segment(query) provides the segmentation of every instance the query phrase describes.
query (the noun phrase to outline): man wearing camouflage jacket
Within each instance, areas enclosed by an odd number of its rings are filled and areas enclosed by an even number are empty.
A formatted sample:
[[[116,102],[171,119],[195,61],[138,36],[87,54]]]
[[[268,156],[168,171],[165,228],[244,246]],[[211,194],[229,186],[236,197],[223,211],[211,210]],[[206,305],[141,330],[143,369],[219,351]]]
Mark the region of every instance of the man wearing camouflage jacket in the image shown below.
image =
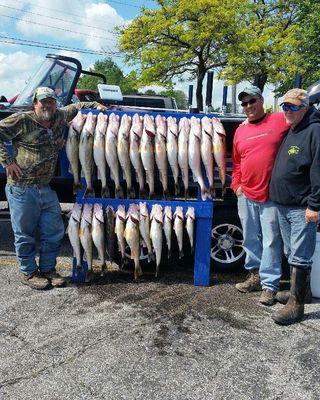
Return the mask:
[[[57,195],[50,187],[49,184],[54,174],[59,151],[64,145],[64,132],[69,123],[75,116],[79,109],[88,108],[107,109],[97,102],[79,103],[71,105],[58,109],[54,91],[47,87],[39,87],[35,92],[33,102],[34,110],[14,114],[0,122],[0,162],[6,169],[7,177],[6,194],[10,208],[11,220],[14,233],[16,254],[20,265],[21,282],[35,289],[45,289],[51,286],[64,286],[65,280],[55,270],[56,260],[64,233],[64,227],[61,215],[61,210]],[[41,245],[38,266],[36,262],[35,231],[37,227],[40,232]],[[12,141],[13,153],[12,157],[8,152],[4,143]]]

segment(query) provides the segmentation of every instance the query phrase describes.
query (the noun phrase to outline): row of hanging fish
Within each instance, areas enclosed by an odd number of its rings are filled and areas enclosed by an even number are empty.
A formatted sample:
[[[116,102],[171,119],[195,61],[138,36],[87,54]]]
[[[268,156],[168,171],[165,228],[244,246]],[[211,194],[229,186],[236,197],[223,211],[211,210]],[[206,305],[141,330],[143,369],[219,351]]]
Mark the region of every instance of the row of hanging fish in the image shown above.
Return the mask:
[[[226,135],[222,124],[218,119],[205,116],[201,119],[193,116],[191,118],[183,117],[177,122],[176,118],[170,116],[166,118],[159,114],[155,118],[147,113],[143,117],[136,113],[132,117],[124,113],[121,118],[113,112],[109,116],[102,113],[96,116],[90,112],[86,115],[79,112],[70,125],[66,146],[66,151],[70,164],[70,169],[74,177],[74,193],[80,189],[80,164],[87,184],[85,197],[95,197],[92,180],[92,172],[94,164],[97,166],[98,174],[102,184],[101,198],[107,198],[111,196],[107,184],[107,165],[109,166],[111,178],[115,184],[115,198],[124,198],[123,189],[120,184],[120,172],[127,183],[127,198],[135,198],[133,183],[132,170],[136,172],[136,179],[139,185],[139,198],[146,198],[146,182],[149,188],[149,198],[153,198],[155,189],[155,164],[158,169],[164,198],[169,198],[168,179],[168,166],[170,166],[174,181],[175,189],[174,195],[178,196],[180,191],[178,179],[180,171],[184,188],[185,199],[189,197],[189,167],[192,173],[193,181],[200,185],[202,200],[215,197],[214,178],[214,165],[217,165],[222,186],[224,191],[226,176]],[[202,165],[203,163],[209,187],[205,186]]]
[[[115,261],[115,245],[117,239],[118,249],[121,254],[121,267],[129,261],[126,252],[127,245],[130,249],[131,257],[135,266],[134,278],[138,279],[142,274],[140,262],[140,251],[143,240],[147,248],[149,262],[156,261],[156,277],[158,276],[162,253],[162,247],[164,240],[168,250],[168,259],[171,255],[172,241],[172,231],[176,235],[179,251],[179,258],[183,257],[183,251],[184,229],[186,229],[192,253],[194,248],[194,232],[195,210],[190,206],[184,216],[183,208],[178,206],[173,214],[171,206],[162,207],[158,204],[153,205],[150,215],[145,201],[138,204],[130,204],[127,213],[124,205],[119,205],[116,213],[111,205],[104,209],[100,203],[82,205],[75,202],[71,213],[67,230],[76,260],[78,270],[82,270],[82,248],[88,267],[88,271],[92,271],[93,255],[93,247],[96,247],[101,264],[101,271],[103,275],[107,268],[107,261],[111,262]]]

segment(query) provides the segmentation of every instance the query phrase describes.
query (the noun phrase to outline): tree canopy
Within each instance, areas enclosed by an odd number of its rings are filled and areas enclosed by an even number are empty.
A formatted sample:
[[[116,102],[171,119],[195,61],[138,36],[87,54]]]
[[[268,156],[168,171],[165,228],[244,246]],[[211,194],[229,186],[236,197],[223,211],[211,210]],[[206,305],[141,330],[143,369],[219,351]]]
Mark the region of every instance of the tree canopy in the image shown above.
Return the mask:
[[[127,62],[140,65],[139,72],[142,82],[146,84],[156,83],[165,84],[177,76],[197,79],[197,86],[196,93],[198,108],[203,109],[202,86],[206,72],[210,69],[221,68],[227,64],[227,55],[230,51],[230,47],[235,46],[238,41],[237,29],[239,24],[239,14],[242,10],[243,0],[231,0],[224,2],[217,0],[194,0],[191,7],[189,0],[157,0],[159,8],[150,10],[146,8],[142,9],[141,14],[126,27],[120,30],[120,49],[125,52]]]
[[[300,73],[305,74],[304,85],[308,84],[320,78],[318,57],[320,46],[318,30],[320,10],[320,0],[228,0],[224,2],[216,0],[193,0],[191,6],[189,0],[157,0],[158,8],[150,10],[143,7],[140,14],[127,26],[120,30],[120,49],[125,53],[127,62],[138,65],[138,74],[144,84],[165,83],[178,76],[181,80],[197,79],[197,106],[203,109],[202,86],[206,72],[210,69],[215,70],[219,77],[232,84],[247,80],[259,86],[262,90],[267,82],[275,84],[280,92],[293,85],[295,74]]]

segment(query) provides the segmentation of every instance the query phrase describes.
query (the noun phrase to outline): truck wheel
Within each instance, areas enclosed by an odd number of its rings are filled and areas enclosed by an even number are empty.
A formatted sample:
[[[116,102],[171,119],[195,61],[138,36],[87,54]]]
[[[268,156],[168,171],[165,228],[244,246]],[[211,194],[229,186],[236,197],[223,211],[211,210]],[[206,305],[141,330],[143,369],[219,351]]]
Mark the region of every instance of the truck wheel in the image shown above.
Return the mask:
[[[244,266],[245,252],[242,246],[243,242],[243,233],[237,210],[232,208],[217,208],[214,210],[213,225],[212,232],[211,257],[214,270],[225,271],[232,271],[241,269]]]

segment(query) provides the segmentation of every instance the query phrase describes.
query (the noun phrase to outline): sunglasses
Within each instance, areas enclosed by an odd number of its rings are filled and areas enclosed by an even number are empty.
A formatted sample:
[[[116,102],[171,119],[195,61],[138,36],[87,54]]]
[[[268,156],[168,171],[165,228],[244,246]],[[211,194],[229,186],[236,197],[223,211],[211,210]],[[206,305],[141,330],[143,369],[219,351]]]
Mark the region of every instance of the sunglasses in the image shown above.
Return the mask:
[[[302,107],[302,105],[297,105],[287,104],[283,104],[282,106],[282,110],[285,111],[285,112],[290,110],[291,111],[297,111],[301,109]]]
[[[254,104],[258,101],[257,100],[256,98],[254,98],[250,99],[250,100],[246,102],[242,102],[241,105],[243,107],[248,107],[246,106]]]

